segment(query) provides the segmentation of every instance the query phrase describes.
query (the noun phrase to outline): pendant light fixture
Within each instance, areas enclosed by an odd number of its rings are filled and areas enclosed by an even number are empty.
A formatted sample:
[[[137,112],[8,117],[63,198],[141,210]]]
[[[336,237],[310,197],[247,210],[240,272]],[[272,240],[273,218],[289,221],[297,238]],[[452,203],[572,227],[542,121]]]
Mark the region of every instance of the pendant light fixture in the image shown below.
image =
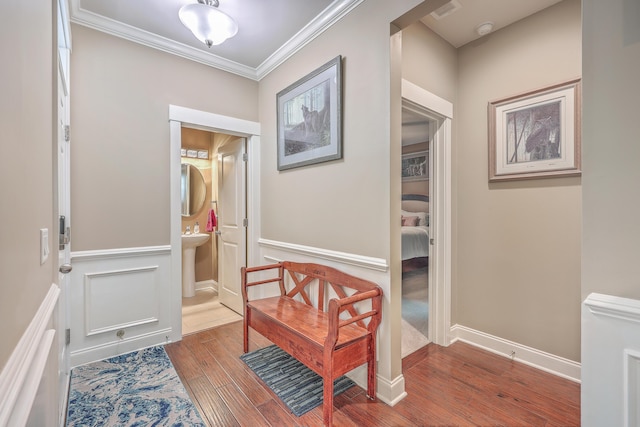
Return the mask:
[[[209,47],[220,44],[237,33],[238,29],[237,23],[228,15],[218,10],[219,0],[198,0],[198,3],[190,4],[183,6],[179,12],[179,17],[181,21],[194,35],[199,40],[204,43]]]

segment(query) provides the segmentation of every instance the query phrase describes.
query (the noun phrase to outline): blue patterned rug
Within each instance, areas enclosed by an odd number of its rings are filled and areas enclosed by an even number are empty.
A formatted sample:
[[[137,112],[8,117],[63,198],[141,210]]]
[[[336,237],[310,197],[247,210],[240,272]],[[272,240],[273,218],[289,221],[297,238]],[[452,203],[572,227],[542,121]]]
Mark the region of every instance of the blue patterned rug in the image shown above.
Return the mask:
[[[274,392],[287,406],[295,416],[300,416],[323,403],[323,381],[321,377],[309,369],[276,345],[272,345],[239,356]],[[345,376],[334,380],[334,397],[356,384]]]
[[[66,426],[137,426],[205,426],[197,410],[190,399],[163,347],[158,346],[77,367],[72,370]]]

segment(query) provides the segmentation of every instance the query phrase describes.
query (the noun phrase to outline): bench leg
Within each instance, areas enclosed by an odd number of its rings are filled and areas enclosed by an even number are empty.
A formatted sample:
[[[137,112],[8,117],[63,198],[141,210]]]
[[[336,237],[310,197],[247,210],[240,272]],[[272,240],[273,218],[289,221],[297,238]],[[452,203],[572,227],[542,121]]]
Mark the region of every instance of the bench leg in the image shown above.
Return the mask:
[[[244,353],[247,353],[249,348],[248,341],[248,318],[250,311],[246,309],[245,315],[243,319],[243,345]]]
[[[326,370],[323,379],[323,415],[324,425],[329,427],[333,426],[332,416],[333,414],[333,381],[331,375],[326,375]]]
[[[376,400],[376,341],[374,336],[369,341],[369,349],[368,354],[369,354],[367,366],[368,370],[367,396],[370,400]]]

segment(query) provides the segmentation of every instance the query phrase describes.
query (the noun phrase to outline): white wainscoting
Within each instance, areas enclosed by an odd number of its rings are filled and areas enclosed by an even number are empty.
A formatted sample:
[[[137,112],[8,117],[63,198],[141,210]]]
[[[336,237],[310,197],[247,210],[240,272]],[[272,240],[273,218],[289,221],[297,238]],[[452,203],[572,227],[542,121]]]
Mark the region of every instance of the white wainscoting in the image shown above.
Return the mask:
[[[76,366],[156,345],[167,343],[172,335],[171,315],[172,311],[171,254],[171,246],[131,248],[109,250],[77,252],[71,254],[73,268],[69,296],[71,336],[70,348],[71,365]]]
[[[377,397],[384,402],[392,406],[407,396],[404,387],[404,378],[402,373],[392,379],[388,372],[390,364],[391,350],[387,343],[390,342],[388,323],[385,319],[388,315],[385,310],[387,306],[390,292],[389,273],[389,267],[386,260],[324,249],[264,239],[259,239],[261,264],[277,263],[285,260],[296,262],[311,262],[330,266],[352,275],[377,283],[382,289],[385,296],[383,300],[383,320],[378,330],[378,348]],[[367,380],[366,365],[362,365],[351,372],[347,375],[360,386],[366,389]],[[269,295],[257,294],[250,297],[263,297]]]
[[[616,296],[593,293],[584,301],[582,309],[582,375],[581,398],[581,423],[583,427],[610,426],[640,426],[640,301]]]
[[[9,358],[0,375],[0,426],[56,426],[58,422],[58,412],[57,388],[58,380],[56,347],[53,345],[56,332],[51,326],[55,323],[52,316],[57,303],[60,291],[57,285],[53,283],[35,315]]]

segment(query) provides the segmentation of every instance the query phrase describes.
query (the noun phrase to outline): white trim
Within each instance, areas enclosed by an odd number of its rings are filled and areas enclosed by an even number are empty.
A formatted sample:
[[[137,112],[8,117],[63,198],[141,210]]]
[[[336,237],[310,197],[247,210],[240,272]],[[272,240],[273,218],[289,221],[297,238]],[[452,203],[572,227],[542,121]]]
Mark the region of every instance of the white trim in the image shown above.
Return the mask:
[[[415,103],[426,107],[449,119],[453,119],[453,104],[450,102],[422,88],[407,80],[402,79],[402,97]]]
[[[289,252],[323,259],[356,266],[378,271],[386,272],[389,267],[387,262],[383,259],[364,256],[319,248],[260,238],[257,243],[262,247],[269,247]]]
[[[404,376],[400,375],[392,381],[388,381],[379,375],[377,377],[377,397],[390,406],[394,406],[408,395],[405,389],[405,383]]]
[[[138,247],[130,248],[121,248],[71,252],[71,259],[76,262],[91,261],[102,259],[118,258],[127,257],[138,256],[161,255],[170,253],[171,247],[170,245],[165,245],[161,246]]]
[[[580,382],[581,376],[581,364],[577,362],[558,356],[521,344],[498,337],[457,324],[451,327],[451,332],[452,342],[461,341],[475,346],[496,354],[525,364],[541,370],[576,382]],[[515,352],[515,356],[512,356],[513,352]]]
[[[82,8],[79,0],[71,0],[71,22],[81,25],[149,47],[185,58],[190,60],[257,81],[263,78],[303,47],[312,41],[357,6],[365,0],[336,0],[256,68],[244,65],[210,53],[204,50],[187,45],[91,12]]]
[[[595,315],[605,316],[636,323],[640,323],[640,301],[621,297],[596,293],[591,293],[584,302],[585,306]]]
[[[171,266],[171,315],[170,315],[172,331],[171,336],[171,341],[179,341],[182,337],[182,252],[181,229],[182,220],[181,211],[181,198],[180,191],[181,169],[181,123],[172,119],[172,105],[169,110],[170,124],[170,180],[169,184],[170,190],[170,222]]]
[[[431,341],[439,345],[446,346],[450,344],[451,308],[452,246],[452,212],[451,203],[452,173],[452,128],[453,104],[433,94],[406,80],[402,79],[402,93],[403,107],[409,107],[427,116],[437,120],[438,126],[434,132],[431,153],[433,161],[433,178],[431,200],[431,205],[434,210],[431,214],[431,237],[434,241],[431,251],[429,280],[436,285],[429,287],[429,299],[432,303],[429,315],[429,329],[428,334]]]
[[[45,366],[47,357],[54,338],[47,330],[52,318],[52,314],[57,303],[60,292],[59,286],[52,284],[36,313],[11,354],[0,375],[0,426],[13,425],[25,425],[16,421],[20,420],[27,416],[33,403]]]
[[[624,358],[623,372],[624,420],[624,427],[630,427],[640,425],[638,409],[638,403],[640,400],[640,352],[630,349],[623,350]]]
[[[199,281],[195,283],[195,289],[196,291],[203,290],[211,290],[217,293],[218,291],[218,283],[212,279],[208,279],[210,280]]]
[[[341,0],[335,1],[331,4],[289,40],[279,48],[256,68],[256,72],[257,80],[259,81],[297,52],[329,28],[365,0]]]
[[[249,137],[255,135],[260,135],[260,123],[217,114],[175,105],[169,105],[169,120],[180,122],[186,127],[202,127],[211,132],[218,132],[236,136]]]

